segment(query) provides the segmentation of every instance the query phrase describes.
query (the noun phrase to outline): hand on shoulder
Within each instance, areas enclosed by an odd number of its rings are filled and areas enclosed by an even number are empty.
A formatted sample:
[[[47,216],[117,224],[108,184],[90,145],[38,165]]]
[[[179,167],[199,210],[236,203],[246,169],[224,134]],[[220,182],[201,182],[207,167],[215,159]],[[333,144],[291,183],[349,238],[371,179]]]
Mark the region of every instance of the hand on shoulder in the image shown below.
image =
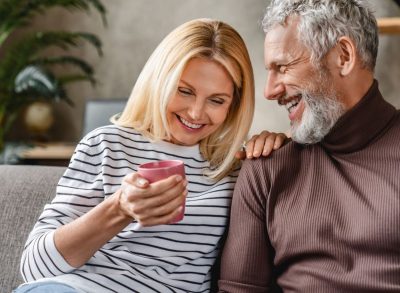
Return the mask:
[[[236,155],[237,158],[242,160],[248,158],[246,159],[258,158],[261,156],[268,157],[273,151],[278,149],[283,146],[289,135],[284,133],[278,133],[266,131],[263,131],[259,134],[253,135],[251,139],[247,141],[243,147],[243,149],[237,152]]]

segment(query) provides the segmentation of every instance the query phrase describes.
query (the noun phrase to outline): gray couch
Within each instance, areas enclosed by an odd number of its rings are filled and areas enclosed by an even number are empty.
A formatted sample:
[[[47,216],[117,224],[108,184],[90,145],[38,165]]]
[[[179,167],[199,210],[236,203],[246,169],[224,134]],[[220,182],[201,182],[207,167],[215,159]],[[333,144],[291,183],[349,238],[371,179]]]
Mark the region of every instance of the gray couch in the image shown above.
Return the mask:
[[[55,188],[66,167],[31,166],[17,165],[0,165],[0,229],[1,233],[0,242],[0,292],[5,293],[10,292],[19,284],[23,282],[22,278],[19,272],[19,266],[22,250],[28,235],[46,203],[51,201],[55,194]]]
[[[65,171],[66,167],[35,166],[15,165],[0,165],[0,229],[1,233],[0,242],[0,293],[9,293],[23,281],[19,271],[20,259],[25,242],[29,234],[43,209],[44,205],[52,200],[55,195],[55,190],[59,179]],[[219,272],[219,260],[214,269],[211,293],[216,291],[216,286],[217,276]]]

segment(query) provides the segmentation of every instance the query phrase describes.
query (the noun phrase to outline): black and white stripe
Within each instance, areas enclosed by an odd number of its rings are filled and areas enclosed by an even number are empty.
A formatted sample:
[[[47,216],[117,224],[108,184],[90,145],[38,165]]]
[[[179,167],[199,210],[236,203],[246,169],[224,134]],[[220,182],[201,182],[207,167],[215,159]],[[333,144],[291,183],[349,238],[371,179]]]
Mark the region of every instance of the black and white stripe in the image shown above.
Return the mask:
[[[44,210],[29,237],[21,260],[21,271],[26,281],[48,278],[66,283],[84,292],[207,292],[210,285],[210,270],[219,251],[219,243],[227,225],[232,192],[237,177],[236,173],[217,182],[209,180],[202,174],[209,165],[202,157],[198,146],[185,147],[163,142],[152,143],[133,129],[114,126],[107,126],[95,130],[86,136],[78,145],[68,168],[58,184],[56,197]],[[144,228],[133,222],[107,243],[83,266],[78,269],[71,268],[54,246],[53,235],[56,228],[72,221],[90,210],[116,191],[125,175],[136,170],[141,163],[166,159],[179,159],[184,160],[189,192],[187,200],[184,220],[178,223]]]

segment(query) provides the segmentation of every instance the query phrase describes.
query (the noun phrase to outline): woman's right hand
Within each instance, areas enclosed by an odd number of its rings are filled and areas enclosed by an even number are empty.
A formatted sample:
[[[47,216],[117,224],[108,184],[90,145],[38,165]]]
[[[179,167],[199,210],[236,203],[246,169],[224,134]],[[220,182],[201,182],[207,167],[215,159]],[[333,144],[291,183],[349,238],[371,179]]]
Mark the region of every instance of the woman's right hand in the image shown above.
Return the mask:
[[[187,193],[187,181],[179,175],[175,175],[171,176],[166,179],[155,182],[151,184],[137,173],[132,173],[125,176],[121,185],[119,201],[121,210],[124,214],[133,218],[142,226],[151,226],[171,223],[182,211],[182,204],[184,203]]]

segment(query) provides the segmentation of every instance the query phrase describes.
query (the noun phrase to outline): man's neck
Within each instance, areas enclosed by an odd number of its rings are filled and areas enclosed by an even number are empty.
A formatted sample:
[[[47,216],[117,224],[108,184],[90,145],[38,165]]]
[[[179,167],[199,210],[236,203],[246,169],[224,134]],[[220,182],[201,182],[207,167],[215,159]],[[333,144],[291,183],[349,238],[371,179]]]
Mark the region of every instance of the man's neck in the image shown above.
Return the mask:
[[[359,69],[353,75],[347,76],[341,80],[341,89],[343,90],[342,95],[342,101],[345,107],[346,111],[347,111],[354,107],[365,95],[368,91],[372,85],[374,79],[373,74],[371,71],[364,69]]]

